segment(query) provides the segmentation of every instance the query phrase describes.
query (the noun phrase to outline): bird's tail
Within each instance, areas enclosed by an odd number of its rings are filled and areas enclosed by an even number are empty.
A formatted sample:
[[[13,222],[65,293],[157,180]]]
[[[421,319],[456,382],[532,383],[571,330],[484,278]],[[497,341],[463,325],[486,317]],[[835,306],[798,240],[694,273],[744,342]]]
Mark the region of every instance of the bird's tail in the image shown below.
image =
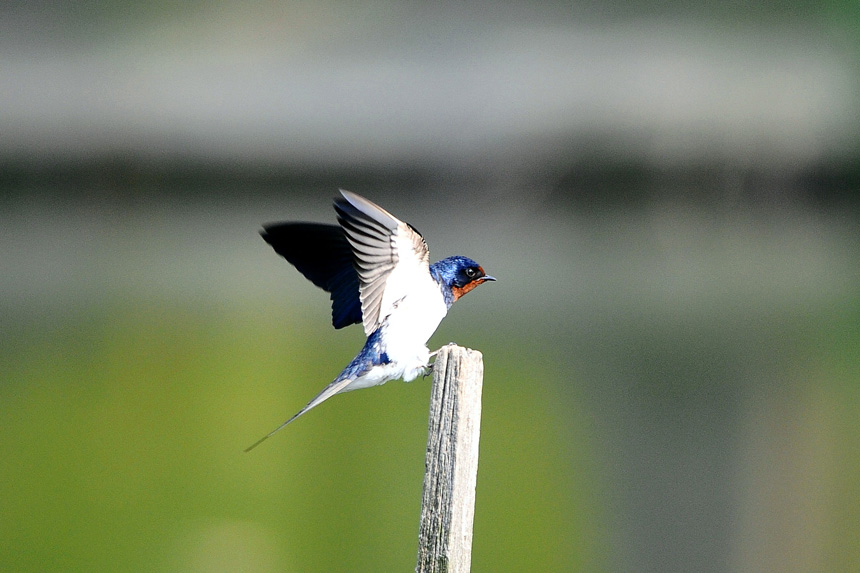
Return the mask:
[[[355,380],[353,377],[348,377],[340,376],[327,386],[303,408],[298,412],[279,426],[244,450],[245,453],[249,452],[273,435],[304,414],[334,395],[345,390],[348,385]]]

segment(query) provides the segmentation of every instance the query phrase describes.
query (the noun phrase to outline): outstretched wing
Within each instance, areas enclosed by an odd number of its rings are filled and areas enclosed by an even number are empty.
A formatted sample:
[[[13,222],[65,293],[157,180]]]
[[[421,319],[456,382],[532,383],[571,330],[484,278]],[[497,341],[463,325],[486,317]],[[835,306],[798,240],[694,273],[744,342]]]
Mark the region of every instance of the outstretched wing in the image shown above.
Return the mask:
[[[315,285],[330,293],[332,302],[332,322],[335,329],[362,322],[361,303],[359,296],[359,278],[355,270],[353,252],[341,226],[310,223],[272,223],[264,226],[261,236],[282,256]]]
[[[429,252],[423,237],[413,228],[377,205],[353,193],[342,190],[343,199],[336,200],[334,205],[338,215],[338,219],[352,248],[359,284],[362,320],[367,337],[379,327],[393,309],[396,303],[409,293],[412,286],[429,277]]]

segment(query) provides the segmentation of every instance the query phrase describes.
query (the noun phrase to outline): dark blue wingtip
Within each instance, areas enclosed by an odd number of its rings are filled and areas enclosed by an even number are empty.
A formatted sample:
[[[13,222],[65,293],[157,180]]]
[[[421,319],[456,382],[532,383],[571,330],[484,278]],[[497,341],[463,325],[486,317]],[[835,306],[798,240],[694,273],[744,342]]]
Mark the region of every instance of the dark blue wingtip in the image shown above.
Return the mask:
[[[362,322],[362,318],[358,276],[354,268],[352,251],[341,226],[312,223],[298,223],[286,222],[267,224],[260,233],[264,240],[272,246],[276,252],[282,256],[315,285],[330,293],[332,302],[332,323],[335,328],[342,328],[349,325]]]

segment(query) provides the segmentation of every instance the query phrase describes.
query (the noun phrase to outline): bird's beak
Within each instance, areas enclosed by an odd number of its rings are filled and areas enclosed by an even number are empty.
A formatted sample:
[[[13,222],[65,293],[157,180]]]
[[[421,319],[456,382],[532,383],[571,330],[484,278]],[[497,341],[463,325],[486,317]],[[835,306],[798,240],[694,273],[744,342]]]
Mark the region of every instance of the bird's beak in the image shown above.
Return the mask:
[[[481,277],[482,281],[496,281],[497,279],[493,277],[488,275],[483,275],[485,276]]]

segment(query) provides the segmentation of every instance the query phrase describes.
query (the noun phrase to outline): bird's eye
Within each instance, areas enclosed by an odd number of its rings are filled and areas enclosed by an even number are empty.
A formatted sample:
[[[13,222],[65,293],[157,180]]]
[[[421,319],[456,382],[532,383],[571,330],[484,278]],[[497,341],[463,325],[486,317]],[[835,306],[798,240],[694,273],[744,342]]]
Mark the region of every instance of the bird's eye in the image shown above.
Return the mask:
[[[468,279],[474,279],[479,276],[479,270],[473,267],[470,267],[465,269],[465,273]]]

